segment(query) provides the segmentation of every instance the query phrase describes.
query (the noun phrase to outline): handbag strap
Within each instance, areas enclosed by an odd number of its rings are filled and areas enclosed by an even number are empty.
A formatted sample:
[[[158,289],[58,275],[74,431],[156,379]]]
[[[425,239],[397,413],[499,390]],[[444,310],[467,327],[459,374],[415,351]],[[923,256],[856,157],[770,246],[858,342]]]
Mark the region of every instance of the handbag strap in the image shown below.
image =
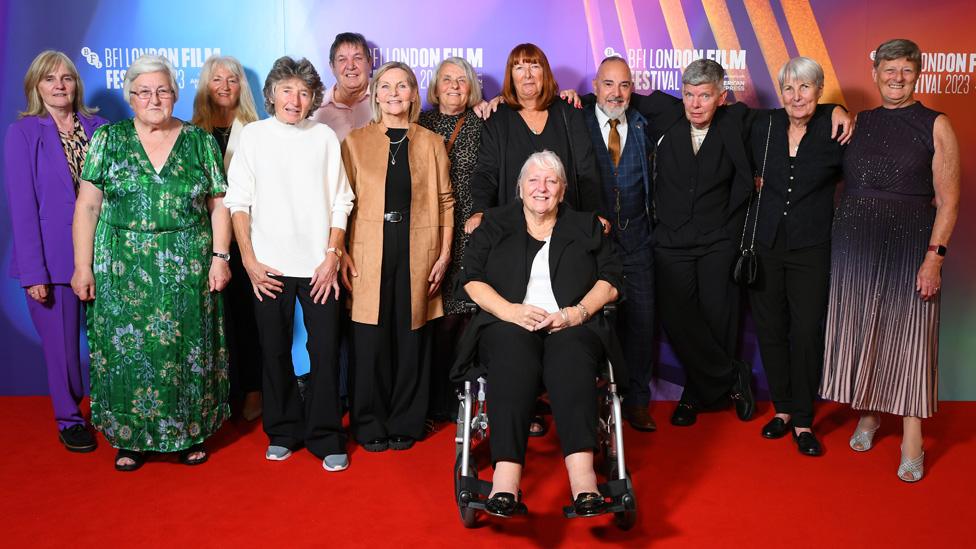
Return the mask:
[[[461,129],[465,119],[467,115],[467,111],[462,114],[462,115],[457,122],[453,131],[451,135],[446,144],[446,149],[449,156]]]
[[[753,228],[749,251],[753,251],[758,224],[758,215],[762,192],[764,185],[764,176],[771,134],[771,128],[773,119],[772,114],[770,114],[763,160],[760,173],[760,179],[763,183],[760,187],[757,196]],[[740,242],[740,252],[744,247],[744,240],[748,223],[749,216],[752,209],[752,200],[750,196],[750,202],[747,211],[746,221],[743,226],[743,230]]]

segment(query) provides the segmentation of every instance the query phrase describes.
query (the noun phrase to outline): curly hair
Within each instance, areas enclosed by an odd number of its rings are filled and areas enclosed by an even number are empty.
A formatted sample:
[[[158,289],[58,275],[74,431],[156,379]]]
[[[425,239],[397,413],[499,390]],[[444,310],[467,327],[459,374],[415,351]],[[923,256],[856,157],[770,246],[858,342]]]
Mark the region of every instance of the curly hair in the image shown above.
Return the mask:
[[[265,81],[263,91],[265,110],[273,117],[275,113],[274,100],[275,87],[284,80],[295,79],[302,81],[313,95],[312,101],[307,116],[311,116],[321,105],[324,97],[324,86],[318,72],[312,63],[305,58],[296,60],[288,56],[283,56],[276,60]]]

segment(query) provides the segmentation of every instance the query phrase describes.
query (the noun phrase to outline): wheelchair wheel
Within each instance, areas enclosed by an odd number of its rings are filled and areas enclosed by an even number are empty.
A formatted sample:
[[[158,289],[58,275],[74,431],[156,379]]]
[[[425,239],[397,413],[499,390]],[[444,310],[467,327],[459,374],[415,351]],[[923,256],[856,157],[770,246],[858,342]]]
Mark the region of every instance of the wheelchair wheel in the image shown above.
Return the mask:
[[[625,507],[626,510],[614,513],[614,521],[618,528],[624,531],[630,530],[636,523],[637,518],[636,501],[633,495],[629,493],[622,496],[621,501]]]
[[[465,528],[473,528],[477,520],[477,511],[466,504],[477,496],[465,490],[462,491],[460,485],[462,457],[459,453],[456,459],[454,470],[454,481],[456,501],[459,511],[461,521]]]

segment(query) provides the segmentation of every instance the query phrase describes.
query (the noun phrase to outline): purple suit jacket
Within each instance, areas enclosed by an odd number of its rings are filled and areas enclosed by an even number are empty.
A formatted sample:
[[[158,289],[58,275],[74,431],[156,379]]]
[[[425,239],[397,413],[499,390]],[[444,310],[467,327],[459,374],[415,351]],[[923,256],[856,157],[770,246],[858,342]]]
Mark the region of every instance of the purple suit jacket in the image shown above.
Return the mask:
[[[50,116],[29,116],[16,121],[8,127],[4,145],[5,161],[4,178],[13,232],[13,253],[9,275],[19,279],[22,287],[40,284],[69,284],[73,271],[73,250],[71,230],[76,197],[70,171],[55,123]],[[79,120],[89,140],[96,128],[108,123],[102,117],[78,114]]]

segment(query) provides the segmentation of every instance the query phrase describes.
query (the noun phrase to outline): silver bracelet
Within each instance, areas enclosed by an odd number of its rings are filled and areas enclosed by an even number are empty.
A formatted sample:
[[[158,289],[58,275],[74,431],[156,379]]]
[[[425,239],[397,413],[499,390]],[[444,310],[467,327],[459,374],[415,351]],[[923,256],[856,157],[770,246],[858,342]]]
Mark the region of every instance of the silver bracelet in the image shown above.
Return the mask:
[[[581,302],[575,305],[580,312],[581,314],[581,324],[585,322],[588,319],[589,315],[588,311],[586,309]]]
[[[570,321],[568,313],[566,309],[562,307],[559,311],[564,323],[567,325],[570,324]]]

